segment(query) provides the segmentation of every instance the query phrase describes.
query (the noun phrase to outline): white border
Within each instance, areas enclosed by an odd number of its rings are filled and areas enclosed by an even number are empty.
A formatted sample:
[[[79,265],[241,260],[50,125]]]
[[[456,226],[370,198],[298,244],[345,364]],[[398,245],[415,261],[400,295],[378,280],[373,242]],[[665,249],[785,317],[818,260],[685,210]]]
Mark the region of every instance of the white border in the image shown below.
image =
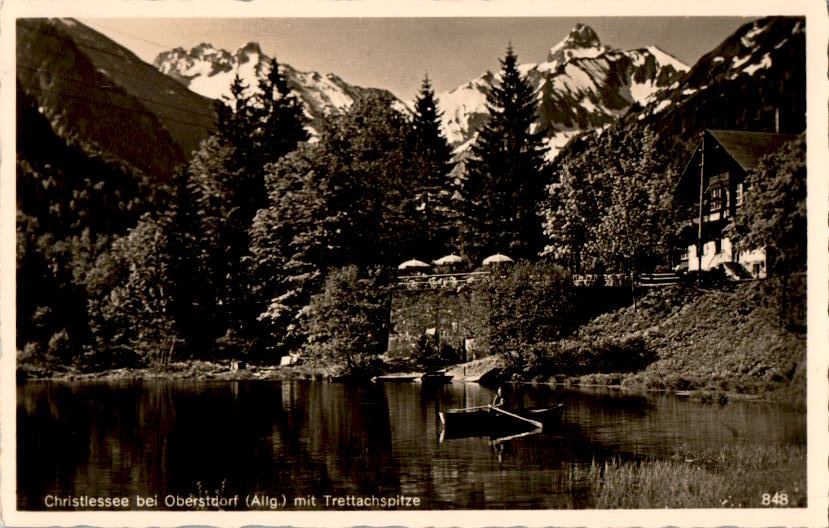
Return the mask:
[[[651,1],[512,1],[446,0],[402,2],[314,0],[300,3],[282,1],[222,2],[162,1],[7,1],[0,5],[0,144],[0,290],[3,301],[0,305],[0,403],[0,523],[10,526],[85,525],[100,526],[177,526],[198,524],[213,526],[268,525],[318,526],[393,525],[420,526],[717,526],[826,526],[829,507],[827,476],[829,417],[827,383],[829,320],[827,316],[829,280],[827,272],[827,202],[829,198],[828,122],[827,41],[829,22],[826,3],[820,0],[797,0],[729,1],[719,0]],[[515,510],[386,512],[382,511],[282,512],[18,512],[16,508],[15,418],[16,414],[14,309],[15,229],[14,182],[15,122],[14,97],[15,19],[19,17],[53,16],[96,17],[413,17],[552,16],[762,16],[767,15],[806,15],[808,125],[807,129],[808,185],[808,327],[808,507],[803,509],[742,509],[527,511]]]

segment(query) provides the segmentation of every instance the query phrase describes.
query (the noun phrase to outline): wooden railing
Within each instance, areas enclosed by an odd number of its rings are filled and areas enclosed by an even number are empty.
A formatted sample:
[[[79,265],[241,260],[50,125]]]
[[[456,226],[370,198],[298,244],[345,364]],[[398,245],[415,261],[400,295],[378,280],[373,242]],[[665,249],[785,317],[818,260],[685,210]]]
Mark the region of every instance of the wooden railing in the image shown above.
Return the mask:
[[[489,275],[489,272],[481,272],[455,273],[420,275],[406,275],[398,277],[397,285],[411,290],[424,289],[453,289],[464,284],[472,284],[484,276]],[[575,287],[585,288],[596,287],[630,287],[630,275],[617,273],[615,274],[572,274],[572,282]],[[665,286],[678,283],[680,277],[673,272],[663,273],[640,274],[636,278],[636,286],[643,287]]]
[[[472,284],[479,278],[488,275],[490,272],[469,272],[467,273],[455,273],[439,274],[402,276],[398,277],[398,285],[414,290],[417,289],[437,289],[441,288],[448,289],[452,289],[464,284]]]
[[[574,287],[619,287],[630,286],[630,276],[626,274],[573,274],[572,279]],[[635,283],[637,287],[656,287],[677,284],[680,280],[678,275],[673,272],[666,272],[662,273],[653,273],[637,275]]]
[[[574,274],[572,277],[573,285],[577,287],[596,287],[600,286],[611,287],[618,287],[625,286],[630,284],[628,275],[622,274]]]

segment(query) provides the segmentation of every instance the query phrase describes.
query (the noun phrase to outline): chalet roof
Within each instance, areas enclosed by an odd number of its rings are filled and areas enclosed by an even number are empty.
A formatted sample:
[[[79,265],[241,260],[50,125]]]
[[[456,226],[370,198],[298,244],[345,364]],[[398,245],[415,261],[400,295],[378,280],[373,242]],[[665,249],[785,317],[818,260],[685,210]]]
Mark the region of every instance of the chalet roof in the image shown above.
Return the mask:
[[[798,137],[793,134],[783,134],[773,133],[707,129],[705,133],[707,141],[705,143],[706,153],[714,151],[714,147],[718,146],[745,171],[749,171],[755,168],[761,158],[775,151],[784,143]],[[701,161],[702,141],[700,141],[686,165],[682,175],[676,186],[675,192],[680,195],[694,196],[699,190],[699,169]]]
[[[795,139],[797,135],[759,132],[751,132],[727,130],[709,130],[707,131],[740,166],[743,170],[748,171],[754,169],[761,158],[775,151],[785,142]]]

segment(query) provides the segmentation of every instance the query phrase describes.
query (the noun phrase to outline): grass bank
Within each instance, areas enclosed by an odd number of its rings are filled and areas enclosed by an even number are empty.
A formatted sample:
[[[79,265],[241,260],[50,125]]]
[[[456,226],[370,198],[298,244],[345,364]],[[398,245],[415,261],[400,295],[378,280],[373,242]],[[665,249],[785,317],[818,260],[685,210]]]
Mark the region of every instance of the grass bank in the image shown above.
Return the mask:
[[[560,484],[562,491],[572,494],[578,508],[723,508],[806,507],[806,446],[729,446],[715,450],[711,449],[695,452],[683,448],[668,460],[651,459],[639,461],[622,461],[614,459],[604,463],[594,462],[585,469],[572,469]]]
[[[281,367],[277,366],[246,365],[244,369],[233,370],[229,361],[215,361],[191,360],[171,363],[162,369],[146,368],[119,368],[88,372],[71,367],[33,371],[23,368],[18,368],[18,379],[45,379],[69,381],[108,381],[154,379],[163,379],[226,380],[230,381],[241,380],[251,380],[326,379],[327,375],[324,371],[310,367],[298,366]]]
[[[654,357],[650,363],[634,372],[591,372],[568,378],[566,372],[551,376],[551,380],[590,384],[610,384],[636,388],[682,391],[698,391],[712,395],[714,399],[726,393],[756,396],[770,400],[785,401],[796,406],[805,406],[806,374],[806,329],[793,329],[780,318],[780,308],[771,290],[772,285],[761,280],[712,289],[702,289],[678,286],[651,291],[639,301],[636,310],[631,306],[602,315],[585,324],[573,335],[562,342],[561,346],[587,351],[616,349],[625,354],[625,343],[641,343]]]

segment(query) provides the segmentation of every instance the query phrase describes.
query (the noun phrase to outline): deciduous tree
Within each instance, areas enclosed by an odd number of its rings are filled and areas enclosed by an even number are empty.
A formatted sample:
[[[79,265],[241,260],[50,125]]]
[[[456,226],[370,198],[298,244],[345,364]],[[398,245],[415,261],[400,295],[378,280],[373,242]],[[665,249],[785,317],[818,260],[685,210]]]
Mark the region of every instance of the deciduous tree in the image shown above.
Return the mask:
[[[501,355],[510,367],[522,369],[528,360],[526,352],[532,345],[559,340],[570,328],[573,309],[569,274],[562,268],[543,261],[534,263],[520,261],[501,273],[489,275],[483,284],[490,292],[490,345],[493,351]]]
[[[347,372],[354,373],[369,371],[374,358],[385,351],[388,335],[388,321],[389,297],[382,271],[376,267],[362,274],[357,266],[351,265],[331,270],[327,277],[322,291],[312,297],[308,310],[309,342],[308,346],[310,354],[328,360],[329,364],[342,365]]]

